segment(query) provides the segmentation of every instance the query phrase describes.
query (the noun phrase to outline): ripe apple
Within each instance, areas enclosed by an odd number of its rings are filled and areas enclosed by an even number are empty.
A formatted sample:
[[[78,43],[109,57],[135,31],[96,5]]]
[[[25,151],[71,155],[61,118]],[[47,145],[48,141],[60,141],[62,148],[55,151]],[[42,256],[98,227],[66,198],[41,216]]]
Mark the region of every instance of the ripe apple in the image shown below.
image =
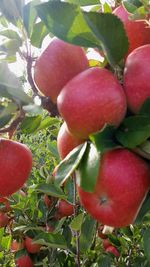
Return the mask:
[[[69,82],[65,86],[60,93],[57,100],[58,108],[61,115],[66,122],[69,130],[73,135],[81,139],[86,139],[90,134],[98,131],[102,129],[106,123],[111,125],[118,126],[124,117],[126,112],[126,100],[124,92],[122,87],[112,73],[108,70],[97,67],[93,67],[93,68],[86,70],[79,74]]]
[[[43,200],[45,204],[45,205],[49,210],[50,206],[51,208],[52,202],[49,196],[45,194],[43,198]]]
[[[130,14],[127,12],[125,8],[122,5],[118,7],[113,11],[113,14],[119,17],[122,21],[124,25],[125,30],[129,41],[129,47],[128,52],[127,54],[131,53],[134,49],[140,46],[150,43],[150,27],[148,27],[148,24],[144,21],[146,20],[131,20],[129,17]]]
[[[30,173],[32,166],[32,155],[30,150],[24,145],[20,143],[11,140],[1,139],[0,140],[0,191],[0,195],[3,197],[8,196],[19,190],[27,179]]]
[[[40,251],[41,245],[39,244],[33,244],[32,241],[33,239],[27,236],[26,235],[25,242],[25,246],[28,252],[34,254],[34,253],[38,253]]]
[[[117,249],[113,246],[112,245],[108,247],[107,247],[105,251],[106,252],[113,254],[115,257],[119,257],[120,255],[120,254]]]
[[[34,79],[40,91],[45,95],[51,98],[51,99],[56,104],[57,97],[64,85],[75,76],[79,73],[88,68],[88,61],[85,54],[83,49],[81,47],[70,44],[63,41],[55,37],[52,40],[49,45],[46,49],[37,60],[35,65],[34,72]]]
[[[11,244],[11,247],[10,248],[12,252],[15,252],[24,248],[24,241],[20,240],[21,241],[13,240]]]
[[[9,217],[7,216],[8,215],[3,212],[0,212],[0,228],[7,226],[7,225],[9,221]]]
[[[61,218],[66,216],[70,216],[74,213],[74,209],[73,205],[69,203],[64,200],[60,200],[58,201],[57,210],[56,217],[59,218]]]
[[[52,233],[54,231],[54,227],[52,225],[48,224],[46,224],[46,231],[50,233]]]
[[[9,212],[11,209],[9,201],[5,198],[3,197],[1,197],[0,200],[0,204],[4,205],[1,207],[0,206],[0,211],[7,212]]]
[[[142,46],[136,49],[128,56],[125,64],[124,73],[124,88],[127,99],[128,106],[132,112],[137,113],[146,99],[150,96],[150,66],[149,68],[150,60],[150,44],[148,45]]]
[[[103,154],[101,158],[100,167],[94,192],[86,192],[78,185],[78,190],[79,196],[81,203],[87,211],[93,217],[99,222],[105,225],[116,227],[124,227],[128,225],[133,223],[135,219],[143,201],[149,189],[150,185],[150,169],[148,164],[141,158],[129,150],[120,148],[120,149],[111,150]]]
[[[112,246],[112,245],[109,240],[110,239],[105,239],[101,241],[103,242],[102,243],[105,250],[110,246]]]
[[[23,255],[21,256],[16,260],[15,261],[16,266],[19,267],[33,267],[34,266],[32,261],[30,257],[27,255]]]
[[[61,127],[58,134],[57,139],[57,146],[59,154],[61,158],[62,159],[66,157],[69,152],[79,145],[84,142],[82,139],[77,138],[70,133],[67,126],[65,122],[64,122]]]

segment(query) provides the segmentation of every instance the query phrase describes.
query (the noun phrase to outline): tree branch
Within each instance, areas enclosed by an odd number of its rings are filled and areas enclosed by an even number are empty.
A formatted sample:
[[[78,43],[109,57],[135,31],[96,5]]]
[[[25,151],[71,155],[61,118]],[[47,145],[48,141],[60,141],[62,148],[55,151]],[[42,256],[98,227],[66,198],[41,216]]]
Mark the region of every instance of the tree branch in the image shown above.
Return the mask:
[[[57,105],[53,103],[49,97],[45,97],[40,95],[38,89],[35,84],[32,76],[32,69],[33,61],[34,61],[32,57],[28,55],[26,58],[27,64],[27,78],[32,89],[33,93],[33,97],[38,96],[41,100],[41,104],[44,109],[48,111],[51,115],[52,116],[58,116],[59,114],[57,109]]]
[[[21,109],[19,114],[13,122],[12,120],[12,122],[8,127],[0,129],[0,134],[7,133],[9,134],[9,138],[11,138],[13,134],[16,130],[19,123],[23,121],[21,120],[23,120],[25,116],[25,112]]]

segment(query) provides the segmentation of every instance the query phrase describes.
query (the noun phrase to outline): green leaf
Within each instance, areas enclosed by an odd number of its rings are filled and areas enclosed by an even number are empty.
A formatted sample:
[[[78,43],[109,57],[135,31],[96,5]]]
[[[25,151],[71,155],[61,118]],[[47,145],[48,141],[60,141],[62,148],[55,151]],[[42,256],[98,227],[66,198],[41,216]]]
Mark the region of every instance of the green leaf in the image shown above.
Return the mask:
[[[60,121],[58,118],[53,118],[49,116],[50,117],[47,117],[41,121],[41,123],[39,127],[38,126],[38,130],[42,130],[47,128],[48,127],[52,126],[57,125],[61,122]]]
[[[100,4],[100,1],[98,0],[68,0],[67,2],[81,5],[82,6],[88,6],[93,5]]]
[[[39,4],[40,2],[40,0],[32,0],[32,1],[25,5],[23,9],[23,19],[24,25],[26,29],[29,36],[30,37],[31,37],[34,25],[36,21],[37,15],[36,9],[35,8],[36,4]]]
[[[52,140],[49,144],[48,142],[48,148],[52,155],[54,157],[59,160],[60,159],[59,156],[57,148],[57,143],[55,139],[53,142]]]
[[[112,14],[108,13],[87,12],[84,12],[84,16],[87,23],[90,28],[95,35],[101,42],[101,46],[110,64],[113,65],[117,64],[123,57],[126,53],[128,49],[128,41],[125,30],[123,24],[118,17]]]
[[[12,103],[7,103],[9,104],[5,107],[0,107],[0,119],[9,115],[17,111],[18,108],[16,104]]]
[[[2,116],[4,117],[0,118],[0,128],[2,128],[7,125],[10,121],[12,119],[13,115],[5,115],[7,116]]]
[[[8,54],[9,56],[17,54],[15,53],[18,52],[18,50],[21,44],[19,44],[21,43],[17,41],[19,40],[13,39],[9,39],[11,40],[6,40],[2,43],[0,47],[0,51],[1,51]]]
[[[27,134],[35,132],[38,128],[42,120],[42,118],[39,114],[38,116],[30,117],[25,117],[20,126],[22,131],[22,132]]]
[[[0,35],[7,37],[9,39],[13,39],[17,40],[19,45],[23,44],[22,43],[22,41],[18,33],[15,31],[11,29],[7,29],[7,30],[0,31]]]
[[[93,34],[85,21],[83,14],[79,6],[76,5],[63,2],[55,1],[50,1],[45,3],[44,3],[36,7],[38,14],[41,19],[45,24],[48,30],[56,36],[61,39],[67,42],[82,46],[89,47],[99,47],[100,43]]]
[[[40,22],[36,23],[33,27],[32,35],[31,36],[30,40],[32,45],[36,47],[40,48],[42,44],[42,42],[44,38],[48,33],[48,31],[46,27],[41,20]]]
[[[9,70],[7,63],[3,62],[4,63],[0,63],[0,96],[15,100],[16,101],[21,103],[24,104],[32,103],[32,99],[23,91],[21,83],[17,77]]]
[[[80,248],[81,252],[86,252],[91,246],[94,235],[95,230],[96,226],[96,221],[93,219],[88,215],[86,215],[82,225],[81,227],[80,242]]]
[[[8,1],[4,0],[0,0],[0,10],[2,13],[6,18],[6,19],[16,25],[19,18],[20,19],[22,15],[22,8],[24,4],[24,0],[9,0],[9,4]]]
[[[144,217],[149,210],[150,212],[150,193],[148,193],[143,203],[142,204],[142,205],[138,213],[134,223],[138,223],[137,224],[141,223]]]
[[[55,197],[56,197],[67,200],[67,196],[65,195],[63,191],[57,184],[51,184],[53,183],[48,184],[45,183],[38,185],[36,188],[37,191],[45,194],[48,195]]]
[[[78,231],[82,228],[81,227],[83,220],[84,215],[85,214],[81,213],[75,217],[71,222],[70,224],[70,228],[74,231]]]
[[[55,179],[58,184],[63,184],[70,176],[75,170],[78,166],[85,152],[87,146],[87,142],[84,142],[86,143],[80,145],[71,151],[66,157],[58,166],[58,168],[56,174]]]
[[[116,130],[113,126],[107,126],[106,124],[106,128],[105,126],[101,131],[94,134],[90,135],[90,139],[95,145],[98,151],[99,152],[103,153],[111,149],[118,147],[118,145],[116,143],[115,136],[114,134]]]
[[[128,148],[134,148],[139,145],[143,143],[146,139],[150,137],[150,120],[149,116],[140,115],[137,115],[133,116],[126,118],[116,132],[116,137],[119,142],[124,146]]]
[[[59,233],[55,234],[45,233],[41,233],[38,235],[33,239],[34,243],[35,243],[48,246],[48,247],[57,248],[67,249],[67,245],[65,239],[62,234],[57,234]]]
[[[93,192],[94,189],[96,184],[97,178],[100,162],[100,155],[97,150],[95,146],[91,143],[88,143],[86,150],[82,159],[79,166],[77,173],[77,181],[79,185],[84,191],[89,192]]]
[[[150,262],[150,229],[147,229],[144,233],[143,239],[144,243],[144,248],[145,254],[149,262]]]
[[[145,115],[150,116],[150,98],[149,96],[143,104],[139,112],[139,115]]]
[[[13,113],[17,111],[18,107],[13,103],[10,102],[6,107],[2,106],[0,106],[0,128],[1,128],[8,124],[8,122],[12,119],[13,115]]]
[[[102,256],[99,261],[98,263],[98,267],[111,267],[112,265],[112,259],[110,255],[106,256]]]

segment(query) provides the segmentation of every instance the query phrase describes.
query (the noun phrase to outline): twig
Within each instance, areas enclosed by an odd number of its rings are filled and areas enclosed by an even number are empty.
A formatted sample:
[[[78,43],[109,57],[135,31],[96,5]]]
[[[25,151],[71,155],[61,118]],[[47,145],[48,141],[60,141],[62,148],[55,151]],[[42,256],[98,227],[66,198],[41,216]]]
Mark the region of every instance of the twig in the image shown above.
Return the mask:
[[[77,231],[75,232],[76,240],[76,266],[79,267],[81,266],[80,259],[80,238],[79,240],[80,236],[79,231]],[[77,199],[76,195],[77,196],[76,181],[76,176],[74,172],[72,176],[73,177],[74,185],[74,217],[78,216],[77,215]]]
[[[12,133],[13,134],[15,130],[16,130],[19,123],[23,120],[25,116],[25,112],[21,109],[19,114],[15,120],[11,122],[13,123],[9,124],[11,125],[5,128],[0,129],[0,134],[5,133]]]
[[[41,103],[42,107],[48,111],[51,115],[52,116],[58,116],[58,114],[59,114],[57,109],[57,105],[53,103],[49,97],[45,97],[40,95],[38,89],[35,84],[32,76],[32,65],[34,60],[29,54],[26,58],[27,64],[27,78],[32,89],[33,93],[33,97],[37,96],[41,99]]]

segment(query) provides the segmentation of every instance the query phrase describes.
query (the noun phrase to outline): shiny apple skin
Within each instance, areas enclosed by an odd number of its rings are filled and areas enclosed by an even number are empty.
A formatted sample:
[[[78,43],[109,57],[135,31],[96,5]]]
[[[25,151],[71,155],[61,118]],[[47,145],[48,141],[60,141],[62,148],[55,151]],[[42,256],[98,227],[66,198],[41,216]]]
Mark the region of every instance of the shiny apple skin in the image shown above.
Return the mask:
[[[37,60],[35,64],[34,71],[34,79],[40,91],[46,96],[50,97],[53,102],[56,103],[57,97],[64,85],[76,75],[84,70],[89,66],[87,57],[82,48],[65,42],[55,37],[52,40],[48,46],[43,52]]]
[[[102,224],[114,227],[124,227],[129,225],[133,223],[141,205],[150,187],[150,169],[148,164],[141,158],[132,152],[126,149],[115,149],[107,152],[102,156],[100,164],[100,168],[94,192],[90,193],[85,191],[78,186],[78,190],[80,201],[83,206],[92,217]]]
[[[60,93],[57,100],[58,109],[61,115],[66,122],[69,130],[73,135],[79,138],[84,139],[88,138],[89,135],[102,129],[106,123],[111,125],[118,126],[124,117],[126,112],[126,98],[122,87],[117,80],[113,74],[108,70],[97,67],[93,67],[93,68],[86,70],[79,74],[69,82],[65,86]]]
[[[123,23],[129,42],[129,47],[127,55],[133,51],[136,48],[150,43],[150,27],[148,27],[148,24],[144,21],[146,20],[132,20],[129,18],[130,14],[126,11],[124,7],[122,5],[118,7],[113,11],[113,14],[119,17]]]
[[[20,189],[26,181],[28,179],[32,166],[32,156],[31,152],[28,147],[21,143],[10,140],[4,139],[0,139],[0,195],[3,197],[8,196],[14,193]]]
[[[134,113],[138,113],[138,112],[142,106],[142,105],[147,98],[150,97],[150,44],[148,45],[142,46],[136,49],[128,56],[125,64],[124,73],[123,83],[129,109]]]
[[[76,147],[85,141],[83,140],[78,138],[72,135],[69,131],[65,122],[64,122],[61,127],[58,134],[57,139],[57,146],[59,154],[61,159],[64,159],[68,154],[70,152]]]

